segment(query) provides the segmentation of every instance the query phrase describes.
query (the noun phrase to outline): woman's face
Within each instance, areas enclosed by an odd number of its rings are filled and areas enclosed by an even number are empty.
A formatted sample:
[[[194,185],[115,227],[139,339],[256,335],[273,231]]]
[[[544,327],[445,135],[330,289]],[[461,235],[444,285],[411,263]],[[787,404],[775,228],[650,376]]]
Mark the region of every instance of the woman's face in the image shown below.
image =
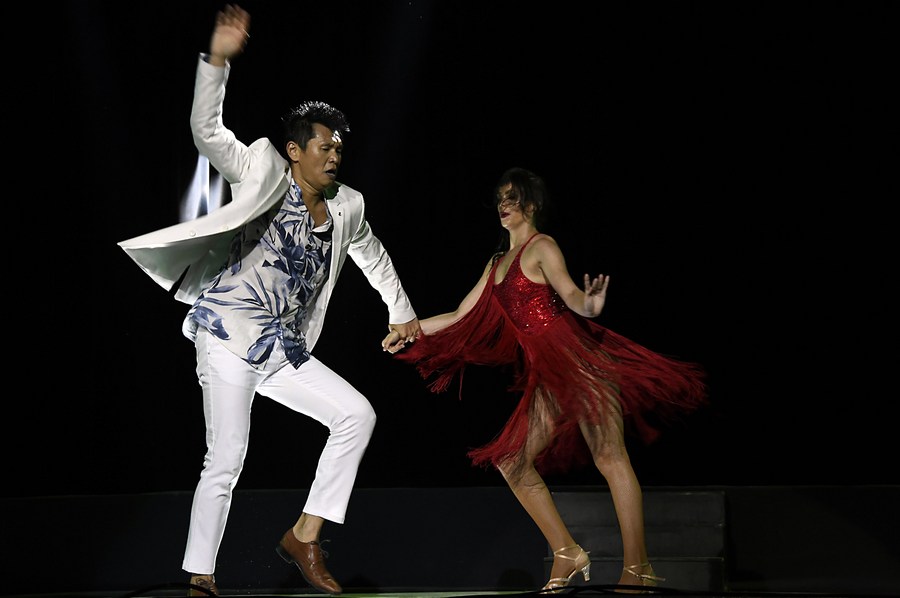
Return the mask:
[[[520,196],[517,189],[515,189],[511,183],[509,183],[498,189],[496,203],[501,225],[507,228],[528,221],[528,211],[523,209]]]

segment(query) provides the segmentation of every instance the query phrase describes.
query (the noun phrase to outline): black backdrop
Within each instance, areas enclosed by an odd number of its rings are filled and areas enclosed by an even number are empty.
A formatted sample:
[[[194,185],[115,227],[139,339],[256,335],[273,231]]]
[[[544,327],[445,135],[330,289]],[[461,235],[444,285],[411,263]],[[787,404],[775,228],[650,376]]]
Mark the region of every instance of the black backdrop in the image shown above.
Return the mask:
[[[550,232],[561,243],[576,281],[584,272],[612,274],[609,300],[599,322],[653,349],[703,363],[710,371],[711,407],[671,428],[653,446],[628,445],[644,485],[882,484],[900,482],[894,458],[896,323],[893,296],[897,148],[893,3],[769,2],[586,3],[462,2],[255,2],[244,3],[252,18],[250,44],[233,66],[225,109],[225,122],[245,141],[277,133],[278,115],[301,99],[323,99],[345,110],[351,121],[340,179],[366,194],[370,224],[389,249],[420,317],[452,309],[472,286],[498,238],[496,216],[483,206],[499,173],[515,164],[544,175],[558,206]],[[23,252],[36,298],[8,313],[30,344],[24,398],[12,400],[20,415],[7,417],[8,496],[192,490],[204,453],[203,421],[192,346],[179,332],[185,307],[135,267],[115,242],[174,223],[196,162],[188,122],[197,54],[206,48],[219,2],[65,3],[58,55],[35,74],[53,80],[55,106],[42,113],[50,166],[38,175],[70,190],[63,201],[53,192],[37,200],[54,218],[46,223],[67,236],[47,250],[55,256],[35,266]],[[470,368],[464,394],[430,395],[412,369],[380,351],[387,311],[356,268],[347,264],[315,352],[370,398],[380,418],[358,478],[358,487],[502,485],[499,474],[470,467],[464,451],[493,437],[512,405],[501,373]],[[258,397],[242,488],[308,488],[325,432],[318,424]],[[603,484],[596,471],[580,471],[549,482]]]

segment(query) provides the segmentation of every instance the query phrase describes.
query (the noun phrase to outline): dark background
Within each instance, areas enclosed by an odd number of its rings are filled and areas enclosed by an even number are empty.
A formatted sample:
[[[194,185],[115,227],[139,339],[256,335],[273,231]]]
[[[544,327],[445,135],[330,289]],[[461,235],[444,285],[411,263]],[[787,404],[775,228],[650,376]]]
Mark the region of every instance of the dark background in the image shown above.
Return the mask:
[[[897,182],[896,10],[891,2],[669,2],[665,3],[511,2],[279,2],[245,1],[252,18],[248,50],[233,62],[224,121],[245,142],[278,133],[278,116],[303,99],[320,99],[339,106],[351,119],[340,180],[365,193],[370,224],[389,249],[420,318],[453,309],[475,282],[499,235],[496,215],[485,207],[497,177],[510,165],[524,166],[544,176],[558,207],[551,227],[576,281],[585,272],[612,275],[607,307],[597,321],[653,349],[704,364],[710,373],[711,406],[671,428],[651,447],[628,441],[634,466],[643,485],[891,484],[900,482],[896,460],[896,220]],[[196,162],[188,121],[198,52],[206,50],[219,2],[70,2],[62,6],[60,42],[36,75],[52,79],[54,93],[42,119],[52,130],[42,151],[52,158],[38,180],[57,181],[35,207],[55,216],[31,229],[52,257],[34,265],[23,248],[17,261],[28,265],[31,292],[9,293],[11,328],[36,346],[17,375],[26,393],[7,420],[8,496],[148,492],[192,489],[202,466],[204,430],[192,345],[179,331],[186,309],[134,265],[115,243],[175,223]],[[380,418],[356,483],[360,487],[458,487],[504,484],[498,473],[471,468],[464,452],[496,434],[514,402],[501,372],[469,368],[464,393],[430,394],[411,367],[380,351],[387,310],[350,261],[344,270],[315,353],[369,397]],[[308,488],[326,432],[319,424],[258,396],[246,465],[239,488]],[[547,479],[554,484],[603,484],[596,470]]]

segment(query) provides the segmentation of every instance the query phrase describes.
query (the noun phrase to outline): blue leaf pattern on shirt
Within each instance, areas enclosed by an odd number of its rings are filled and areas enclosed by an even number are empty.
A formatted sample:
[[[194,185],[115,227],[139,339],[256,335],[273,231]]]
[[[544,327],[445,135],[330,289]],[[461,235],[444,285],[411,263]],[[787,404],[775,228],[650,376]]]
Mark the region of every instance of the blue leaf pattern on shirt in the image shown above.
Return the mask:
[[[282,345],[287,358],[296,368],[310,358],[301,326],[318,289],[327,277],[331,245],[330,238],[314,234],[312,219],[300,197],[299,189],[294,187],[297,199],[289,192],[280,207],[247,224],[235,237],[231,245],[228,262],[198,298],[188,315],[197,325],[206,328],[230,349],[254,366],[264,366],[279,341]],[[328,232],[332,223],[330,213],[325,225],[316,229],[318,233]]]

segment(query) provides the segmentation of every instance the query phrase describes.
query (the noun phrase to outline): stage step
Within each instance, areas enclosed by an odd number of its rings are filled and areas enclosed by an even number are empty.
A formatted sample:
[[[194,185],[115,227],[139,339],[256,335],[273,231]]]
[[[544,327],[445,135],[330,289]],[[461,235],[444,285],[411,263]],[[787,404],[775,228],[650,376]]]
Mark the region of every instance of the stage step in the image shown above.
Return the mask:
[[[698,591],[722,591],[726,590],[725,573],[725,494],[721,491],[687,491],[655,488],[643,491],[645,530],[648,553],[656,574],[666,578],[660,587]],[[577,543],[591,553],[591,585],[610,585],[618,581],[623,563],[621,537],[609,489],[587,487],[552,493],[559,512]],[[544,561],[548,579],[553,558],[550,547]]]

